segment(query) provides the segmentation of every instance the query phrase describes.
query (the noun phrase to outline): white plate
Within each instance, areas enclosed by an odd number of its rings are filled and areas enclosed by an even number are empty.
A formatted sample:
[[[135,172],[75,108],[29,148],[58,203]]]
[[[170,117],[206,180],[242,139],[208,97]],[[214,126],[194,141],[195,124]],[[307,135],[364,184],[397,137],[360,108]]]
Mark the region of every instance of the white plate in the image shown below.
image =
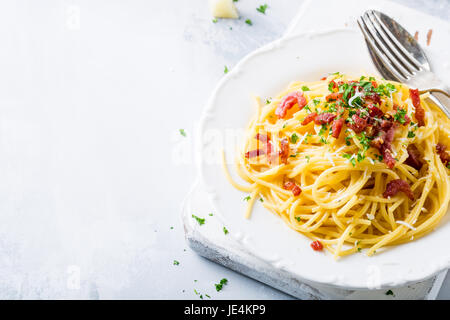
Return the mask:
[[[274,96],[294,80],[309,81],[316,80],[331,72],[340,71],[348,74],[377,73],[370,60],[362,37],[358,32],[347,30],[337,30],[328,32],[300,35],[279,40],[253,53],[240,62],[219,84],[211,98],[201,121],[198,152],[201,178],[209,193],[215,215],[219,217],[242,247],[260,259],[297,276],[301,280],[354,289],[366,289],[399,286],[419,281],[430,277],[450,266],[450,250],[446,247],[450,242],[450,221],[448,213],[438,228],[427,236],[407,244],[381,250],[373,257],[357,254],[334,261],[330,254],[313,251],[310,247],[310,239],[292,230],[279,218],[268,211],[257,202],[250,220],[246,220],[243,216],[246,204],[243,198],[247,195],[233,188],[224,177],[220,161],[221,149],[225,149],[229,163],[233,163],[237,145],[242,137],[232,137],[236,130],[242,132],[255,111],[252,95],[258,95],[263,98]],[[235,165],[229,165],[232,172]],[[439,57],[437,52],[432,56]]]

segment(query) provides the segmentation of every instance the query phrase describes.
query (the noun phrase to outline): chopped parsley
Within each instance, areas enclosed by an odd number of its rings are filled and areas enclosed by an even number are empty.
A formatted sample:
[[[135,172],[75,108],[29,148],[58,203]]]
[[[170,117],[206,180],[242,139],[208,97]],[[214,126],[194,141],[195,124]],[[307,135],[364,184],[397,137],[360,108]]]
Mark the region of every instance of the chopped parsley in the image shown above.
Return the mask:
[[[310,89],[306,86],[302,86],[301,90],[302,88],[302,91],[310,91]]]
[[[223,278],[223,280],[222,278],[218,284],[215,284],[216,291],[218,292],[222,290],[224,285],[226,285],[228,282],[229,281],[225,278]]]
[[[295,217],[295,218],[299,223],[301,220],[301,218],[299,217]]]
[[[328,85],[328,90],[331,92],[333,92],[334,87],[334,83],[332,82],[331,81]]]
[[[175,260],[173,261],[173,265],[179,265],[180,264],[179,261]]]
[[[356,164],[355,158],[354,155],[348,154],[346,153],[342,155],[343,158],[348,159],[353,166],[357,165]]]
[[[225,65],[224,68],[224,74],[227,74],[229,71],[228,67]]]
[[[213,216],[213,213],[209,213],[209,216]]]
[[[318,135],[321,136],[327,131],[327,125],[323,124],[321,127],[320,131],[319,131]]]
[[[313,99],[314,106],[316,106],[320,103],[320,99]]]
[[[268,7],[268,5],[266,4],[262,5],[260,7],[256,8],[257,11],[263,14],[265,14],[265,12]]]
[[[251,198],[251,196],[248,196],[243,199],[245,201],[249,201]]]
[[[251,26],[252,26],[252,21],[249,19],[247,19],[246,21],[245,19],[245,23]]]
[[[205,223],[205,219],[203,218],[201,218],[193,214],[192,213],[192,218],[193,218],[197,221],[200,226],[204,224]]]
[[[307,162],[308,164],[310,160],[310,156],[306,155],[305,157],[307,160]]]
[[[330,104],[328,104],[327,107],[328,107],[327,112],[333,113],[337,111],[336,106],[336,104],[334,103]]]
[[[227,227],[223,227],[223,231],[226,236],[229,232],[226,228]]]
[[[308,142],[308,138],[312,136],[310,133],[308,133],[305,138],[304,141],[305,144],[309,143]]]
[[[350,139],[352,139],[352,136],[346,136],[345,138],[345,142],[347,146],[350,146],[351,144]]]
[[[394,115],[394,120],[400,122],[402,124],[404,124],[406,121],[405,117],[406,115],[406,110],[401,108],[398,108],[396,113]]]
[[[264,199],[262,198],[259,199],[260,202],[264,202]]]
[[[267,98],[266,100],[266,104],[270,104],[271,102],[271,98]]]
[[[184,129],[179,129],[180,134],[184,137],[188,136],[187,135]]]
[[[411,131],[409,131],[407,137],[410,138],[414,138],[415,137],[415,133]]]
[[[298,137],[296,133],[293,133],[290,139],[292,141],[290,142],[294,144],[298,141]]]
[[[217,17],[216,19],[215,17],[212,21],[213,23],[217,23],[218,21]]]

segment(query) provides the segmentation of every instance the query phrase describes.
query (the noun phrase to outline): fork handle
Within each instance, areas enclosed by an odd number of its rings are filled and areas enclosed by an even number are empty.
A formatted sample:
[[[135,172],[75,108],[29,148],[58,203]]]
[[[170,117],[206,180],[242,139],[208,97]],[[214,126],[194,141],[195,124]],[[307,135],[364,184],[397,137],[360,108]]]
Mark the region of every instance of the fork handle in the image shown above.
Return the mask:
[[[431,100],[446,114],[447,118],[450,118],[450,112],[449,107],[442,103],[436,95],[432,93],[430,93],[429,98]]]

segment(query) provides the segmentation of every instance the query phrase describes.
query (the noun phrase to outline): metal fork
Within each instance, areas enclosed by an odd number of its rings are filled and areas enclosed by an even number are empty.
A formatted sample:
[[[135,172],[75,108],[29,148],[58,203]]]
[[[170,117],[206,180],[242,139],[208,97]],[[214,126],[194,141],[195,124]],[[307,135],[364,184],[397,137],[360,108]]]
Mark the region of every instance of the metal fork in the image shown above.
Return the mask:
[[[420,91],[423,92],[430,92],[429,98],[450,118],[450,112],[449,108],[439,101],[434,92],[439,92],[443,93],[449,97],[448,90],[443,82],[439,80],[431,70],[427,57],[421,48],[415,40],[405,29],[392,19],[383,13],[373,10],[367,10],[357,21],[368,45],[371,56],[377,68],[384,78],[406,83],[410,86],[422,89],[427,88],[434,88]]]

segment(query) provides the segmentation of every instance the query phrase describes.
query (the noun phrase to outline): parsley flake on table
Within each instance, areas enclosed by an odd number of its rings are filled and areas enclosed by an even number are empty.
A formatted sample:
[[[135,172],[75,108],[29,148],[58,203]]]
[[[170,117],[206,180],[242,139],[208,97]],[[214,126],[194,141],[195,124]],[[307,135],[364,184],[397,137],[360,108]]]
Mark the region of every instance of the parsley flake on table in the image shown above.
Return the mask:
[[[256,8],[257,11],[263,14],[265,14],[266,10],[268,7],[268,5],[266,4],[262,5],[259,6],[261,7]]]
[[[389,295],[395,296],[392,290],[389,290],[384,294]]]
[[[226,228],[227,227],[223,227],[223,231],[226,236],[229,232]]]
[[[184,129],[179,129],[180,134],[184,137],[188,136],[187,135]]]
[[[248,196],[243,199],[245,201],[249,201],[251,198],[251,196]]]
[[[222,290],[224,285],[225,285],[229,282],[228,281],[226,278],[223,278],[223,280],[222,278],[218,284],[215,284],[216,290],[218,292]]]
[[[201,218],[193,214],[192,213],[192,218],[193,218],[197,221],[200,226],[204,224],[205,223],[205,219],[203,218]]]
[[[245,22],[247,24],[251,26],[252,26],[252,21],[250,19],[246,19]]]
[[[175,260],[173,261],[173,265],[179,265],[180,264],[179,261]]]
[[[227,74],[229,71],[228,67],[225,65],[224,68],[224,74]]]
[[[218,21],[217,17],[216,19],[215,17],[212,21],[213,23],[217,23]]]

